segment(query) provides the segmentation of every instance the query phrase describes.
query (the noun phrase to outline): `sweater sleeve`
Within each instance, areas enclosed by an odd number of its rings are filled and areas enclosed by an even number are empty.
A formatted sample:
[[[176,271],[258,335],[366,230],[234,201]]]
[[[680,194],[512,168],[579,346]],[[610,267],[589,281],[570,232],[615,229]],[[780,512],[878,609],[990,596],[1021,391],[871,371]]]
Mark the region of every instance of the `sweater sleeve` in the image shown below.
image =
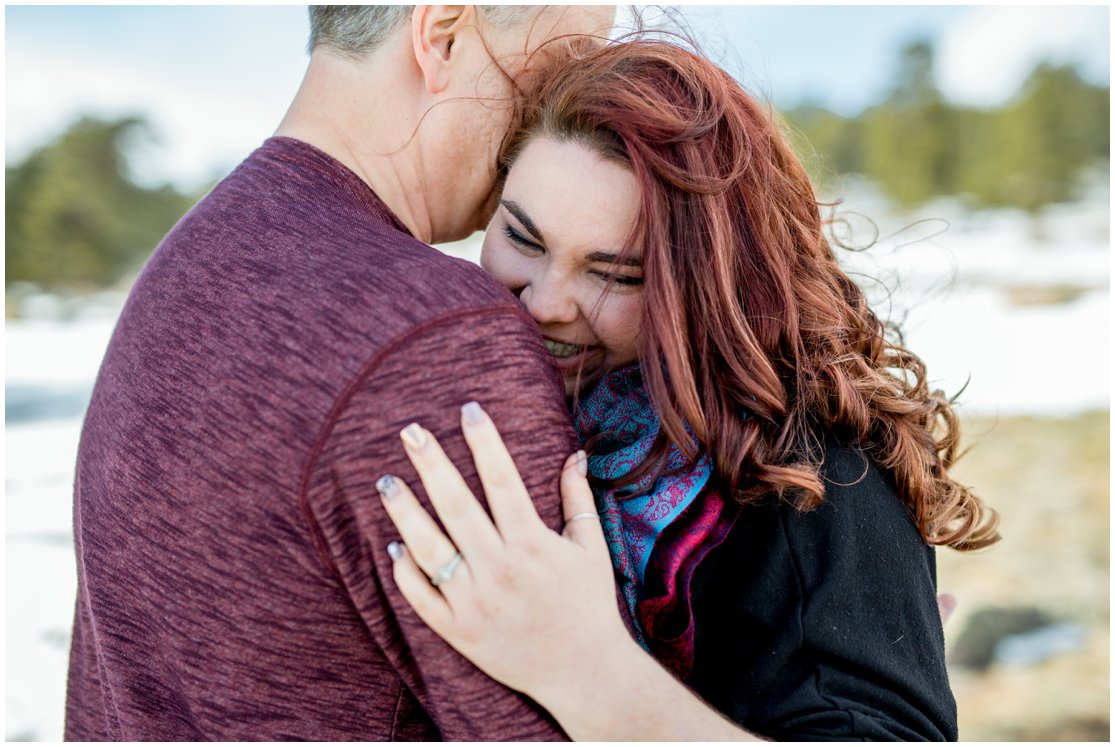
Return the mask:
[[[956,740],[956,710],[945,667],[943,631],[937,606],[934,552],[921,537],[891,483],[861,451],[829,444],[822,471],[826,481],[826,499],[818,509],[804,513],[783,509],[779,516],[799,589],[800,647],[812,673],[798,688],[779,721],[766,736],[781,740]]]
[[[307,466],[303,500],[322,564],[342,585],[369,632],[368,645],[381,648],[408,689],[447,741],[557,740],[566,738],[550,717],[525,697],[496,683],[468,662],[425,626],[397,591],[386,546],[399,537],[381,505],[374,482],[387,473],[403,477],[434,516],[420,482],[402,448],[398,434],[408,423],[418,422],[437,437],[478,497],[483,494],[459,426],[460,406],[471,400],[479,401],[497,425],[547,526],[560,531],[561,515],[558,479],[564,459],[576,449],[559,378],[534,328],[516,311],[506,308],[445,316],[410,331],[369,362],[337,403]]]

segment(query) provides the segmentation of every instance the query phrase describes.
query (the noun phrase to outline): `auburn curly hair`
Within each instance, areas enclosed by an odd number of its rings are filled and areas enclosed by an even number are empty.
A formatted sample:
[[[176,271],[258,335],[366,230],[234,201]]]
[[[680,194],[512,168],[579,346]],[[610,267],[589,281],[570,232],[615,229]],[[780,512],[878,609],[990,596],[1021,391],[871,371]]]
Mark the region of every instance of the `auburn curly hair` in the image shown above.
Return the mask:
[[[842,271],[825,233],[826,222],[808,176],[781,131],[776,116],[746,93],[728,74],[697,53],[658,39],[634,38],[593,46],[571,47],[522,107],[518,130],[507,140],[500,167],[505,171],[533,136],[579,142],[632,170],[642,187],[640,214],[629,246],[641,246],[644,280],[642,367],[645,383],[662,421],[658,441],[634,480],[659,463],[672,442],[693,459],[703,447],[713,458],[718,489],[745,504],[773,493],[806,511],[822,502],[826,487],[819,473],[823,432],[860,447],[890,474],[926,542],[970,551],[998,541],[998,515],[948,475],[959,441],[958,417],[942,392],[929,390],[924,362],[903,346],[898,330],[883,323],[869,307],[860,288]]]

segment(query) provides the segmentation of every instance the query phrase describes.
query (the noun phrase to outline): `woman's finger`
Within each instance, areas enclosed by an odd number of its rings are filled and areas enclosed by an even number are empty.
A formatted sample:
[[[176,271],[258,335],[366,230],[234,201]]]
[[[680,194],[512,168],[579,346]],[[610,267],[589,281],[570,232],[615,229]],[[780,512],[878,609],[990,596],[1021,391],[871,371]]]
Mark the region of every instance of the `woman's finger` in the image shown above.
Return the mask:
[[[441,637],[446,638],[453,620],[452,610],[446,600],[430,583],[425,573],[417,564],[402,542],[394,542],[387,547],[393,562],[393,577],[404,598],[424,622]]]
[[[471,584],[471,575],[466,563],[456,560],[458,549],[445,535],[418,501],[408,486],[400,479],[386,474],[375,483],[384,507],[408,549],[408,554],[424,576],[426,585],[434,592],[430,579],[448,575],[436,588],[453,605],[455,590],[467,590]]]
[[[490,558],[502,547],[502,542],[492,521],[455,466],[447,456],[433,434],[416,424],[411,424],[402,431],[401,435],[408,457],[418,473],[433,507],[453,542],[463,554],[477,562]]]
[[[593,495],[587,479],[587,458],[584,451],[578,451],[567,459],[563,467],[560,485],[565,526],[562,534],[594,553],[609,553]]]
[[[544,526],[521,478],[520,474],[495,425],[477,402],[471,402],[462,407],[461,413],[463,433],[472,453],[479,477],[483,485],[488,504],[499,531],[504,538],[517,537],[524,531],[536,530]]]
[[[940,617],[943,625],[947,623],[955,610],[958,603],[955,595],[945,592],[938,595],[937,599]]]

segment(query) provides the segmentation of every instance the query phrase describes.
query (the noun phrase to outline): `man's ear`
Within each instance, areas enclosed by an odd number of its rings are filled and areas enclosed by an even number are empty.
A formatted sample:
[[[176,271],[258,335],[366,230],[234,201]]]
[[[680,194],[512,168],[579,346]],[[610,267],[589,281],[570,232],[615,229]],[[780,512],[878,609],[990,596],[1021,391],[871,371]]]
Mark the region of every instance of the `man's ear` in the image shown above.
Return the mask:
[[[462,27],[471,21],[476,7],[461,5],[419,5],[414,8],[411,21],[411,36],[414,55],[422,73],[426,88],[431,93],[439,93],[449,85],[450,79],[449,65],[454,45]]]

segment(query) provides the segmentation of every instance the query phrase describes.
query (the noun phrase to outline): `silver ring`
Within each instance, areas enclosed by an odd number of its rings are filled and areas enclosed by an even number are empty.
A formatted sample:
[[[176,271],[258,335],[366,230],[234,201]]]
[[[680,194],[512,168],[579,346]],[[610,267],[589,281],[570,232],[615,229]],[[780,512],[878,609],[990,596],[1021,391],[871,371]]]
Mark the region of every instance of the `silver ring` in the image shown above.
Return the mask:
[[[569,518],[566,522],[567,524],[580,519],[600,519],[599,514],[595,512],[586,512],[584,513],[579,513]]]
[[[454,574],[456,570],[463,560],[462,555],[458,552],[445,564],[436,570],[435,575],[429,580],[434,587],[437,587],[449,580]]]

